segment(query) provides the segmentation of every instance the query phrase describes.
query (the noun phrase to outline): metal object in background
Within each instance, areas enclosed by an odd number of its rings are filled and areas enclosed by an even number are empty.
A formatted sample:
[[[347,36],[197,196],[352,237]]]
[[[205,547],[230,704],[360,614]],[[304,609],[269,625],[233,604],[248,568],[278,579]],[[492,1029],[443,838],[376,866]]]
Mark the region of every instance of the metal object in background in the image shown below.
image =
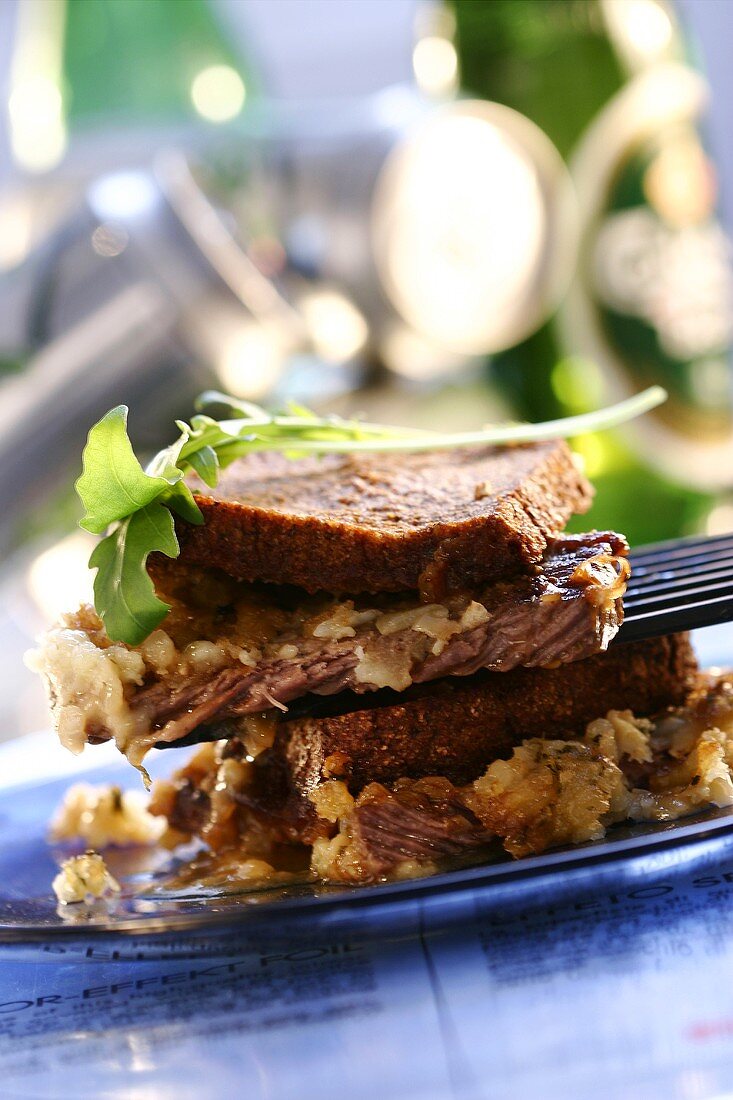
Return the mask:
[[[3,383],[0,413],[0,460],[19,490],[0,527],[0,546],[13,539],[21,513],[39,504],[75,468],[88,425],[114,403],[130,403],[136,443],[151,445],[160,421],[188,414],[194,393],[212,382],[243,397],[277,399],[279,393],[321,401],[363,383],[374,362],[422,378],[462,368],[472,357],[503,347],[537,327],[553,307],[573,267],[575,234],[570,178],[550,143],[529,120],[490,104],[462,101],[431,110],[410,89],[390,89],[354,110],[252,114],[246,141],[198,155],[195,168],[179,150],[158,155],[151,169],[112,173],[89,184],[83,201],[7,280],[0,301],[0,341],[7,359],[25,360],[27,366]]]
[[[394,149],[378,181],[372,209],[375,254],[380,281],[396,311],[415,333],[438,348],[471,355],[495,353],[521,341],[541,324],[557,305],[575,269],[578,233],[576,202],[568,171],[556,149],[539,127],[515,110],[479,100],[467,100],[435,110]]]
[[[25,367],[7,376],[0,387],[0,460],[15,491],[8,497],[0,535],[0,546],[6,548],[19,534],[19,526],[36,510],[43,507],[78,465],[80,450],[90,423],[112,405],[123,401],[136,407],[135,429],[139,443],[153,440],[159,425],[158,403],[184,402],[202,381],[189,370],[189,360],[175,331],[179,310],[207,286],[205,271],[151,174],[137,173],[104,180],[91,188],[82,206],[6,282],[0,301],[0,325],[7,358],[22,358]]]

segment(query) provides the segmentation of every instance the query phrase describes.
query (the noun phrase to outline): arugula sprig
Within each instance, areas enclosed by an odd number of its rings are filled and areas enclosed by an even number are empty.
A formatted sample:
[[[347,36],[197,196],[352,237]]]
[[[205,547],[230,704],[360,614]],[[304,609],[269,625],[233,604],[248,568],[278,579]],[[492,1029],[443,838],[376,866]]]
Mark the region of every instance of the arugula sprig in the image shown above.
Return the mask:
[[[468,433],[447,434],[320,416],[293,404],[282,414],[271,414],[260,407],[214,391],[203,394],[196,403],[199,410],[215,405],[226,407],[234,416],[218,421],[199,411],[188,423],[176,421],[180,434],[175,442],[158,453],[144,469],[135,455],[127,433],[127,407],[119,406],[107,413],[90,431],[83,455],[83,471],[75,486],[86,512],[79,525],[93,534],[104,535],[89,559],[90,568],[97,570],[94,585],[95,606],[111,640],[138,645],[163,621],[170,607],[157,597],[145,566],[150,553],[157,551],[173,559],[180,553],[174,522],[174,513],[189,523],[201,525],[204,519],[185,477],[195,472],[210,489],[216,486],[220,470],[242,455],[256,451],[275,450],[290,454],[372,451],[414,451],[482,444],[511,444],[571,436],[616,426],[659,405],[667,396],[660,387],[652,387],[637,396],[603,410],[539,424],[503,424]]]

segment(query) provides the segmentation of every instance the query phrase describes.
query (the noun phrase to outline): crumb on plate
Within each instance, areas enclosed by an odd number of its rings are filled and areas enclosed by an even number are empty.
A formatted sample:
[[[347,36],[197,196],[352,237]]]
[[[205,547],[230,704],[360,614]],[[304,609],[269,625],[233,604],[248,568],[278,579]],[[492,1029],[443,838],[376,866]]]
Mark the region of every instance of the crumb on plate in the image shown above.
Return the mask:
[[[106,785],[95,787],[85,783],[78,783],[69,788],[51,823],[50,834],[54,841],[81,839],[91,848],[98,849],[109,846],[148,845],[157,843],[165,828],[165,823],[146,810],[146,799],[142,792],[130,791],[123,792],[118,786]]]
[[[69,904],[89,901],[119,892],[121,888],[119,884],[109,871],[101,855],[91,850],[83,854],[69,858],[62,863],[59,873],[54,879],[52,884],[55,895],[61,904]]]

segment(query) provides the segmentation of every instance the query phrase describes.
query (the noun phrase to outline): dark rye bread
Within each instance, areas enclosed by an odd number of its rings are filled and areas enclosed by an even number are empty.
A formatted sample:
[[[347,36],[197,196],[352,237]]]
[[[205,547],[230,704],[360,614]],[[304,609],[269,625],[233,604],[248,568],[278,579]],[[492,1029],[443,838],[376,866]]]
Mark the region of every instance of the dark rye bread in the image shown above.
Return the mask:
[[[467,678],[449,678],[392,696],[389,704],[354,711],[329,717],[305,718],[280,723],[272,755],[275,767],[286,772],[289,789],[303,796],[324,778],[344,778],[355,793],[370,781],[389,783],[401,777],[445,776],[458,785],[469,782],[482,773],[492,760],[511,755],[512,747],[530,737],[554,738],[581,733],[589,721],[604,716],[609,709],[630,709],[637,715],[648,715],[683,701],[693,684],[698,667],[687,635],[682,634],[611,647],[610,651],[554,669],[522,669],[501,673],[482,672]]]
[[[532,445],[408,454],[331,455],[293,459],[274,453],[253,454],[228,466],[214,491],[195,478],[190,479],[206,522],[200,527],[178,523],[182,562],[215,567],[238,579],[296,585],[310,592],[355,593],[421,589],[428,598],[530,570],[541,560],[549,539],[563,529],[570,515],[588,510],[593,490],[579,472],[564,440]]]

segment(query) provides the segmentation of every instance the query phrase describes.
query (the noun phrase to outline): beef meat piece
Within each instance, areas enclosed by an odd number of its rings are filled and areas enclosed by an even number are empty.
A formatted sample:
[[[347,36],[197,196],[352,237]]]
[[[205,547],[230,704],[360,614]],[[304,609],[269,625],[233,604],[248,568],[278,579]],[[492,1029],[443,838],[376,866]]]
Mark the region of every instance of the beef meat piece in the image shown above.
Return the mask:
[[[296,585],[310,592],[350,593],[421,590],[429,600],[528,570],[542,561],[547,545],[572,515],[589,509],[593,489],[580,473],[564,440],[506,448],[489,447],[408,454],[331,455],[292,459],[273,453],[254,454],[236,461],[224,471],[215,490],[194,477],[190,479],[205,521],[202,527],[177,522],[183,562],[218,568],[237,579]]]
[[[399,690],[447,676],[468,676],[480,669],[505,672],[518,667],[545,667],[579,660],[606,648],[622,623],[622,593],[626,574],[626,543],[620,536],[607,532],[564,537],[554,542],[543,568],[535,577],[523,577],[511,584],[494,585],[466,608],[478,622],[441,639],[434,634],[446,625],[443,619],[400,627],[399,614],[380,628],[380,619],[363,627],[354,636],[328,642],[312,637],[288,640],[292,654],[262,660],[252,670],[237,663],[212,676],[171,684],[163,679],[135,694],[131,706],[150,715],[151,726],[160,731],[160,744],[172,744],[191,737],[202,726],[268,710],[275,702],[283,707],[309,693],[331,695],[349,690],[363,694],[389,685]]]
[[[398,783],[392,791],[379,784],[372,784],[363,793],[350,818],[348,848],[337,859],[339,877],[356,881],[373,881],[388,874],[405,861],[415,864],[441,864],[448,859],[451,865],[488,847],[494,836],[472,813],[449,782],[441,778],[432,778],[414,784]]]

